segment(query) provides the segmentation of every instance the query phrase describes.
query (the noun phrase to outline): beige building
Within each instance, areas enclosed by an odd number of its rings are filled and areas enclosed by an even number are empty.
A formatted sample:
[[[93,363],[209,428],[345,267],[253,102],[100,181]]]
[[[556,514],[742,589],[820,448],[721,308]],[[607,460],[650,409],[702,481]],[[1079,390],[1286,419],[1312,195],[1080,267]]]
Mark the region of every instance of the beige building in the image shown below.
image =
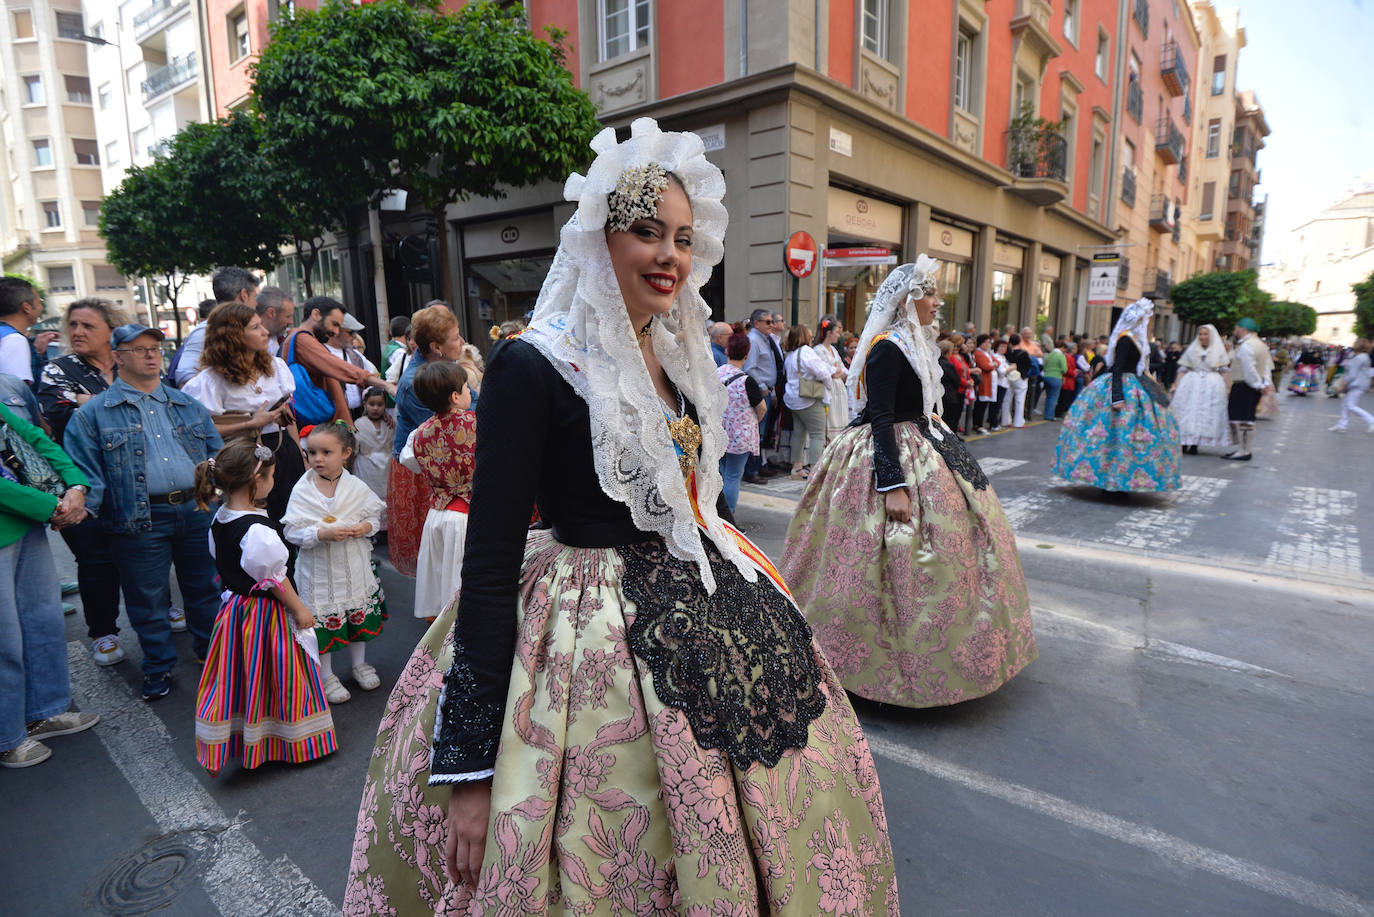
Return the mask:
[[[1236,94],[1235,101],[1235,126],[1230,147],[1230,169],[1227,191],[1225,232],[1216,264],[1218,270],[1237,271],[1258,266],[1262,226],[1262,208],[1255,201],[1255,186],[1259,184],[1260,174],[1257,163],[1257,155],[1270,131],[1261,106],[1254,92],[1246,90]]]
[[[1355,297],[1351,287],[1374,276],[1374,174],[1365,177],[1362,189],[1331,206],[1292,231],[1284,242],[1285,256],[1281,263],[1264,267],[1260,272],[1260,287],[1278,299],[1303,303],[1318,311],[1318,325],[1313,337],[1329,343],[1350,344],[1355,339],[1354,322]]]
[[[1192,256],[1184,265],[1183,278],[1219,269],[1217,263],[1226,228],[1227,194],[1231,165],[1229,142],[1235,127],[1236,66],[1240,52],[1246,45],[1246,32],[1239,24],[1239,11],[1234,9],[1218,12],[1210,2],[1194,2],[1192,6],[1201,41],[1199,60],[1201,72],[1193,97],[1196,124],[1190,158],[1189,193],[1186,207],[1185,236],[1190,230],[1194,236]]]
[[[3,201],[0,207],[0,243],[5,271],[30,275],[47,289],[47,315],[57,315],[76,298],[100,295],[132,306],[133,296],[126,279],[107,263],[104,244],[98,233],[99,206],[103,195],[100,146],[93,110],[93,93],[87,65],[86,25],[79,0],[6,0],[0,23],[0,46],[3,51],[3,99],[0,103],[0,128],[6,153],[0,166]]]

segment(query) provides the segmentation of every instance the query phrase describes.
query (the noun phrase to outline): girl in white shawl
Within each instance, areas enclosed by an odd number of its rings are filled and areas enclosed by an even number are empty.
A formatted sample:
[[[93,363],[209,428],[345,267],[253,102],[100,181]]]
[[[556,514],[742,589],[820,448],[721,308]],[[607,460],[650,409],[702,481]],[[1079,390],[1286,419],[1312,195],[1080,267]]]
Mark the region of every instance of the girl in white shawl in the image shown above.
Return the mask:
[[[1183,453],[1198,454],[1198,447],[1226,447],[1231,445],[1227,409],[1227,394],[1229,387],[1229,357],[1222,337],[1212,324],[1200,327],[1196,337],[1179,360],[1177,378],[1171,390],[1173,412],[1178,422]]]

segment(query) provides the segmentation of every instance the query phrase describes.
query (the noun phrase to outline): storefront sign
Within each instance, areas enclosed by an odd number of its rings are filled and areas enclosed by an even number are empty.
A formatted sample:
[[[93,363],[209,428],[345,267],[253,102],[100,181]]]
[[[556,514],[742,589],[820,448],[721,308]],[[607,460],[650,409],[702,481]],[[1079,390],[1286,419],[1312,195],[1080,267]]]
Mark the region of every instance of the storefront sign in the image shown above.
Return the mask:
[[[836,153],[843,156],[852,157],[852,135],[831,126],[829,133],[829,149],[832,153]]]
[[[787,269],[794,277],[804,278],[810,275],[815,269],[818,251],[817,245],[813,237],[807,233],[799,231],[792,234],[787,241],[784,247],[784,259]]]
[[[1053,279],[1058,279],[1061,271],[1062,259],[1058,256],[1047,253],[1042,253],[1040,260],[1039,272],[1041,276]]]
[[[703,141],[706,153],[723,150],[726,145],[725,125],[721,123],[698,129],[694,131]]]
[[[493,257],[510,258],[514,253],[556,248],[557,243],[556,230],[552,214],[548,211],[467,224],[462,227],[464,256],[466,260]]]
[[[1114,253],[1095,253],[1089,273],[1088,304],[1113,304],[1116,300],[1118,274],[1120,266],[1120,254]]]
[[[896,256],[890,249],[875,247],[864,247],[862,248],[826,248],[823,254],[823,266],[827,268],[875,265],[894,265],[898,262]]]
[[[1025,267],[1025,249],[1013,244],[1001,241],[996,241],[994,251],[994,264],[999,267],[1007,269],[1014,273],[1020,273]]]
[[[831,186],[828,190],[828,205],[827,224],[832,231],[841,235],[856,237],[860,239],[900,245],[902,239],[903,219],[903,207],[866,197]]]
[[[940,256],[960,260],[972,261],[974,237],[972,232],[946,224],[932,221],[930,229],[930,238],[929,247]]]
[[[500,237],[502,242],[508,244],[514,244],[520,239],[520,231],[518,227],[514,226],[508,226],[501,229]]]

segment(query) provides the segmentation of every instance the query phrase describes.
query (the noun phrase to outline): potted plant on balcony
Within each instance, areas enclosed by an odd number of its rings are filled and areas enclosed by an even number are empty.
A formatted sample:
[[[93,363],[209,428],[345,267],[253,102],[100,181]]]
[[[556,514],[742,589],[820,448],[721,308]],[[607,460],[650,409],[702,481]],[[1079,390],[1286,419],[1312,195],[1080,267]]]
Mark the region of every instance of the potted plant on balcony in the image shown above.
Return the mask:
[[[1066,125],[1066,119],[1052,121],[1035,116],[1032,104],[1026,101],[1018,112],[1011,120],[1008,132],[1008,169],[1018,178],[1053,178],[1062,180],[1064,176],[1063,143],[1062,131]]]

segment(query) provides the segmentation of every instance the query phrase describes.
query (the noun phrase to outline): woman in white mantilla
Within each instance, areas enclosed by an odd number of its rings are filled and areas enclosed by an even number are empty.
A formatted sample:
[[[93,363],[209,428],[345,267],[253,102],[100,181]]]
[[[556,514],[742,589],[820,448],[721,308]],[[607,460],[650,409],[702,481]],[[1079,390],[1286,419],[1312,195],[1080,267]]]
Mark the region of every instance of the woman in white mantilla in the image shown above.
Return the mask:
[[[849,385],[863,413],[831,444],[813,470],[789,530],[781,570],[846,689],[868,699],[916,708],[951,704],[992,693],[1037,657],[1027,593],[1012,530],[987,478],[957,436],[939,419],[942,391],[934,318],[940,303],[935,294],[936,261],[922,254],[915,263],[897,267],[879,288],[849,371]]]
[[[476,467],[460,595],[429,630],[392,693],[364,790],[344,908],[346,914],[824,914],[898,914],[893,862],[876,770],[848,701],[775,569],[720,513],[723,390],[701,328],[709,312],[698,291],[723,253],[723,179],[694,134],[662,133],[651,119],[639,119],[623,144],[607,128],[591,144],[598,155],[585,176],[572,175],[564,193],[578,208],[566,225],[529,330],[493,356],[478,409]],[[535,503],[549,529],[526,531]]]
[[[1228,421],[1227,404],[1230,356],[1227,352],[1224,340],[1213,325],[1207,324],[1200,328],[1195,338],[1179,359],[1177,379],[1170,391],[1172,398],[1171,408],[1177,420],[1183,453],[1197,454],[1199,447],[1229,447],[1232,443]]]

